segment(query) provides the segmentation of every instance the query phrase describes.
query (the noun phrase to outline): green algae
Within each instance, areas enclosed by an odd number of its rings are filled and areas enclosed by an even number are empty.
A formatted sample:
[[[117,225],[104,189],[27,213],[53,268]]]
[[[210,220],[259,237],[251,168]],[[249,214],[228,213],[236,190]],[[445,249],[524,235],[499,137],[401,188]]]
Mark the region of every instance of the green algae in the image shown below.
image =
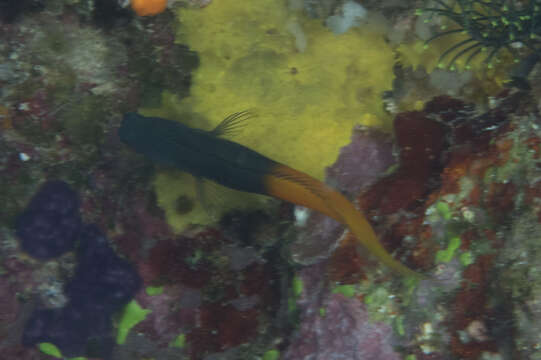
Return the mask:
[[[395,320],[395,330],[400,336],[404,336],[406,332],[405,333],[404,320],[404,316],[402,315],[398,316],[397,316]]]
[[[162,286],[150,286],[145,289],[146,294],[150,296],[154,296],[163,294],[164,290],[164,287]]]
[[[297,276],[295,276],[292,281],[292,285],[293,295],[294,296],[297,298],[301,295],[304,289],[304,284],[301,278]]]
[[[341,294],[346,297],[351,298],[355,296],[357,292],[356,286],[354,285],[337,285],[332,291],[332,293],[336,294],[337,293]]]
[[[466,251],[459,255],[459,260],[464,267],[466,267],[474,263],[475,262],[475,258],[471,251]]]
[[[456,236],[451,238],[446,249],[444,250],[439,250],[436,254],[436,255],[435,259],[436,263],[446,263],[452,260],[455,255],[456,250],[460,248],[461,242],[460,237]]]
[[[147,309],[141,308],[135,300],[133,300],[125,306],[118,323],[118,330],[116,340],[117,344],[124,344],[131,328],[138,324],[139,322],[143,321],[146,317],[151,311]]]
[[[169,343],[169,345],[170,347],[183,348],[186,346],[186,335],[184,334],[179,334],[174,340]]]
[[[41,352],[50,356],[57,358],[63,358],[61,352],[54,344],[45,342],[46,343],[42,343],[38,344],[38,347]]]
[[[275,349],[269,350],[263,354],[263,360],[278,360],[280,357],[280,353],[278,350]]]
[[[436,204],[436,208],[439,215],[445,220],[450,220],[452,216],[452,214],[451,210],[449,206],[446,202],[440,201]]]
[[[364,303],[369,314],[371,319],[374,321],[383,322],[388,324],[392,322],[394,315],[392,315],[395,311],[395,304],[393,300],[394,296],[392,296],[388,289],[383,286],[380,286],[372,288],[374,289],[365,295],[364,299]]]

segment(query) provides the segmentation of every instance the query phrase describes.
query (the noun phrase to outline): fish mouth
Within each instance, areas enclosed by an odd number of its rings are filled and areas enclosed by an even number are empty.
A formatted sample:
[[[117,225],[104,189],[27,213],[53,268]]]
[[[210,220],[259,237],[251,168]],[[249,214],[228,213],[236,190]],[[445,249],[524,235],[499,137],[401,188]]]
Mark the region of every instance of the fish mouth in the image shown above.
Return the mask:
[[[139,115],[135,113],[126,113],[124,115],[119,128],[118,127],[117,133],[121,141],[127,144],[131,144],[136,140],[137,136],[134,125],[134,123],[137,119]]]

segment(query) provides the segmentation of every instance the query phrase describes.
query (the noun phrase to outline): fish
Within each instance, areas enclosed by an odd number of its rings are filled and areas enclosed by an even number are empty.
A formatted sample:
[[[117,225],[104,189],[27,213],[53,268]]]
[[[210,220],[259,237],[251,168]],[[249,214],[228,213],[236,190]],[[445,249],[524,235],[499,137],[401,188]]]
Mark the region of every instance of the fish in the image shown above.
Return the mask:
[[[361,244],[384,264],[396,272],[405,276],[420,278],[420,274],[393,258],[379,241],[371,225],[363,214],[342,194],[312,176],[278,162],[243,145],[227,139],[223,136],[237,132],[251,112],[243,111],[229,115],[212,130],[208,131],[190,127],[179,122],[158,117],[147,117],[134,112],[125,113],[118,131],[120,140],[135,151],[143,155],[156,163],[185,171],[200,179],[208,179],[227,187],[244,192],[266,195],[309,208],[324,214],[347,226]]]

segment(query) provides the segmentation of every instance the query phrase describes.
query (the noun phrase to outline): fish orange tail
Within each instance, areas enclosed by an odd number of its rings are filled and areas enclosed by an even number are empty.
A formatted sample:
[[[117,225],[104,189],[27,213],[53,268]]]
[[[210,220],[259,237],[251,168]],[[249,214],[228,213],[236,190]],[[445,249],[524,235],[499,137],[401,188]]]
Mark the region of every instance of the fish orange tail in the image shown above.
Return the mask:
[[[279,163],[265,178],[265,187],[269,195],[303,206],[316,210],[330,217],[347,226],[359,241],[381,261],[390,268],[405,276],[419,277],[420,275],[394,259],[380,243],[372,227],[365,218],[348,199],[338,192],[332,189],[320,181],[306,174]]]

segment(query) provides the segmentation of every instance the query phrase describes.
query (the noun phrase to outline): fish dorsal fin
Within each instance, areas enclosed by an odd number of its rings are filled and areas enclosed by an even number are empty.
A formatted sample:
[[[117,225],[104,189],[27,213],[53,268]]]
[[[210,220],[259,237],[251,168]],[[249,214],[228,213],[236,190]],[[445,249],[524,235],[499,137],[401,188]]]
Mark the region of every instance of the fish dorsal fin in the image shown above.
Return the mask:
[[[245,125],[245,121],[255,116],[254,113],[248,110],[235,113],[228,116],[221,122],[212,130],[211,129],[210,134],[217,137],[236,134],[241,131],[243,126]]]

